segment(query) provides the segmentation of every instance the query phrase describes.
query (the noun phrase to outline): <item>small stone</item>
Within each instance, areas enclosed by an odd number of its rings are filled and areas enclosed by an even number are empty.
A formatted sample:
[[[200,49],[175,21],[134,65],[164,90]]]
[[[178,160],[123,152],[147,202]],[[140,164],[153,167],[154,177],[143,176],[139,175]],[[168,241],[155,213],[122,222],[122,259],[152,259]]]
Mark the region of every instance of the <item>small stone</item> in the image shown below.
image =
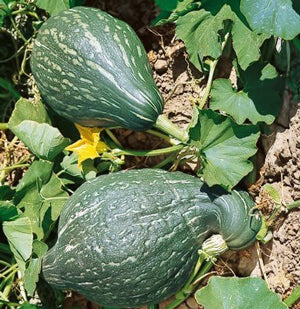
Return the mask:
[[[160,59],[156,61],[154,65],[154,68],[157,73],[162,74],[166,72],[168,68],[168,62],[165,60]]]
[[[194,297],[189,297],[191,298],[188,298],[186,302],[189,308],[193,309],[197,309],[198,307],[198,305]]]

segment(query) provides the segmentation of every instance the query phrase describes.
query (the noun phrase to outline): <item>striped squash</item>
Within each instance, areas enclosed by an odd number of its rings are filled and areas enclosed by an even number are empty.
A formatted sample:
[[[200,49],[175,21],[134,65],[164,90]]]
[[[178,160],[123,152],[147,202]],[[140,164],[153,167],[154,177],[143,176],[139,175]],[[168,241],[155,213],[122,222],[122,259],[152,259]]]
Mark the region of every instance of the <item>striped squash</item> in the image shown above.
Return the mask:
[[[163,99],[154,82],[147,55],[141,42],[131,27],[122,21],[98,9],[86,7],[75,7],[50,18],[43,24],[35,41],[31,61],[31,66],[33,74],[44,101],[60,115],[83,126],[95,126],[108,127],[119,126],[136,130],[145,130],[153,126],[163,109]]]
[[[245,192],[234,191],[229,194],[219,195],[211,188],[207,190],[200,179],[180,172],[168,172],[156,169],[142,169],[103,175],[85,183],[74,193],[64,206],[59,223],[57,244],[47,253],[43,261],[43,274],[47,281],[54,286],[61,289],[72,289],[105,306],[122,307],[136,307],[160,302],[176,292],[184,285],[194,266],[203,241],[213,234],[221,234],[230,249],[236,250],[244,248],[252,243],[260,226],[260,219],[250,214],[254,203]]]

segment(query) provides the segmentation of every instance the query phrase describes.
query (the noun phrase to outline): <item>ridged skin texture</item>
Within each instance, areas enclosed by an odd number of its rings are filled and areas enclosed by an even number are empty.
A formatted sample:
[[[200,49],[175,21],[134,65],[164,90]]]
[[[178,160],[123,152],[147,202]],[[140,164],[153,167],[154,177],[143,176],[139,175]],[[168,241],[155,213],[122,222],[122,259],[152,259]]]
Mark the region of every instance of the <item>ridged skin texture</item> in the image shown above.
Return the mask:
[[[142,169],[103,175],[82,185],[71,197],[64,206],[59,223],[59,230],[57,243],[47,254],[43,261],[43,273],[47,281],[54,286],[61,289],[72,289],[105,306],[130,307],[138,307],[142,305],[158,303],[178,291],[184,284],[188,278],[198,257],[198,251],[203,241],[213,234],[221,234],[231,249],[241,249],[253,242],[260,225],[259,218],[250,214],[253,202],[246,193],[234,191],[230,194],[219,196],[212,191],[206,191],[203,184],[198,178],[179,172],[169,172],[152,169]]]
[[[99,126],[104,127],[119,126],[135,130],[145,130],[152,127],[163,108],[163,100],[153,80],[152,73],[144,47],[132,28],[122,21],[98,9],[85,7],[75,7],[50,18],[42,25],[34,45],[31,60],[31,68],[39,89],[45,102],[54,109],[57,113],[73,122],[86,126]]]

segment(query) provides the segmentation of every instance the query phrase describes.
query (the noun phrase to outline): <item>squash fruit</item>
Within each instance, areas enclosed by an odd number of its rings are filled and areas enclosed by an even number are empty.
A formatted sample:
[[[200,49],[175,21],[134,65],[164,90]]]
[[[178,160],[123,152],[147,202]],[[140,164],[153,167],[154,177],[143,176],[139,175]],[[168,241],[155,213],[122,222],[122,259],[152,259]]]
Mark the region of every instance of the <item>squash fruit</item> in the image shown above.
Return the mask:
[[[179,172],[168,172],[156,169],[142,169],[103,175],[85,183],[75,192],[65,204],[60,218],[57,243],[47,254],[43,261],[43,273],[47,281],[54,286],[61,289],[72,289],[105,306],[122,307],[137,307],[147,304],[157,303],[176,293],[185,284],[198,258],[198,252],[204,240],[214,234],[221,234],[230,249],[237,250],[244,248],[252,243],[260,226],[260,218],[251,213],[254,203],[246,193],[236,191],[220,195],[211,188],[206,188],[199,178]]]
[[[83,126],[117,127],[119,126],[138,131],[146,130],[152,127],[163,110],[163,99],[156,86],[152,76],[152,71],[144,47],[132,28],[124,22],[98,9],[86,7],[76,7],[64,11],[50,18],[42,25],[35,41],[31,59],[31,67],[38,87],[46,104],[60,115]]]

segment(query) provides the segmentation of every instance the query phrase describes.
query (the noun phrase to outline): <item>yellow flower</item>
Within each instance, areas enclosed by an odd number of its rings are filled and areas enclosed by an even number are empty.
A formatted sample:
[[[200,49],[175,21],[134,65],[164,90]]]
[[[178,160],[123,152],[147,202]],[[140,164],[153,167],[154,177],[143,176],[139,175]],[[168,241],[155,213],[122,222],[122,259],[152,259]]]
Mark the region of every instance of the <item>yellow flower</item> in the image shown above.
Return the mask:
[[[76,127],[80,133],[81,139],[65,148],[66,150],[74,152],[78,155],[78,166],[82,171],[82,162],[88,159],[94,159],[99,157],[99,153],[102,153],[108,150],[110,148],[104,142],[100,141],[100,134],[103,129],[97,128],[93,128],[85,127],[75,124]]]

